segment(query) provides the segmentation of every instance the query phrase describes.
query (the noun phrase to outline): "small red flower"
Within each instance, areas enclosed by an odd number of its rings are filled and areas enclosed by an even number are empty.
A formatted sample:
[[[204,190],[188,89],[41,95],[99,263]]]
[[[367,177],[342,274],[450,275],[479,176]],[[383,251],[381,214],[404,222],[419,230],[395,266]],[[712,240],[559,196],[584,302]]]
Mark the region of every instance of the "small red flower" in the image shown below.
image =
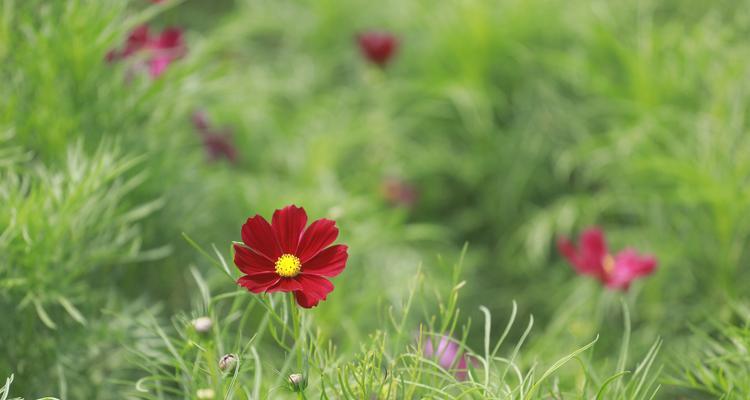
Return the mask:
[[[563,255],[574,267],[579,274],[593,276],[598,279],[606,286],[612,289],[627,290],[631,282],[637,278],[649,275],[654,272],[657,266],[657,260],[651,255],[639,255],[634,249],[624,249],[614,256],[609,252],[602,230],[595,228],[589,228],[580,235],[578,249],[565,237],[559,239],[558,244],[559,250]]]
[[[313,222],[305,229],[308,217],[304,209],[291,205],[274,212],[271,225],[261,216],[257,215],[247,220],[241,231],[243,244],[234,243],[235,254],[234,259],[235,264],[245,275],[239,278],[238,283],[253,293],[294,292],[297,303],[304,308],[314,307],[335,288],[327,278],[336,276],[344,270],[348,256],[346,245],[330,245],[336,240],[338,233],[335,222],[327,219],[320,219]]]
[[[381,191],[384,198],[391,206],[401,206],[409,208],[415,205],[419,197],[419,194],[416,188],[412,185],[398,178],[386,178],[381,185]]]
[[[379,66],[384,67],[396,53],[398,46],[398,39],[392,34],[384,32],[365,32],[357,35],[357,41],[361,52],[364,57],[371,62]]]
[[[107,53],[106,58],[107,62],[113,62],[134,56],[141,53],[145,54],[145,61],[142,60],[141,64],[135,66],[142,66],[148,69],[150,75],[155,78],[161,75],[172,62],[184,56],[186,51],[182,30],[175,28],[167,28],[158,35],[154,36],[151,35],[149,29],[146,25],[142,25],[135,28],[129,35],[122,50],[112,50]]]
[[[231,163],[236,163],[238,158],[238,153],[233,141],[232,132],[228,129],[217,130],[211,126],[205,114],[201,111],[196,111],[193,115],[192,120],[195,128],[201,138],[209,161],[216,161],[221,158],[225,158]]]

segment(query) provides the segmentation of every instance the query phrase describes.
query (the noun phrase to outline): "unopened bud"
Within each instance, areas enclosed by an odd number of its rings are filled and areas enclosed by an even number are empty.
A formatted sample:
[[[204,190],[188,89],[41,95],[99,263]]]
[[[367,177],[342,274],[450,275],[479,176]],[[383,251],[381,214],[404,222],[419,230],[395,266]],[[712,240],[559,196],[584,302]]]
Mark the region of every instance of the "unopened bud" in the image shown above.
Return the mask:
[[[227,371],[232,370],[235,366],[237,364],[238,360],[237,356],[233,354],[227,354],[223,356],[222,356],[220,360],[219,361],[219,369],[222,371]]]
[[[301,374],[296,373],[289,375],[288,380],[291,390],[295,392],[300,392],[304,391],[307,386],[307,381],[306,377]]]
[[[196,391],[196,395],[197,399],[204,400],[210,400],[215,398],[215,393],[213,389],[207,388],[202,388],[204,389],[199,389]]]
[[[213,324],[212,320],[208,317],[200,317],[193,320],[192,324],[195,330],[200,333],[205,333],[209,332]]]

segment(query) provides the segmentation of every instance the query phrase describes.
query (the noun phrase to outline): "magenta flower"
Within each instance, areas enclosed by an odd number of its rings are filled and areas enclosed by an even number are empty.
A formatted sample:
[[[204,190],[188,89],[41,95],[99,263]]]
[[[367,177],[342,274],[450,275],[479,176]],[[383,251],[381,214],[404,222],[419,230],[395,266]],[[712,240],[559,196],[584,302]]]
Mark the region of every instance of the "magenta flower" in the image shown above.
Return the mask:
[[[230,130],[226,128],[218,130],[211,126],[204,112],[200,111],[195,111],[192,117],[193,124],[197,132],[201,139],[209,161],[213,162],[223,158],[227,159],[231,163],[236,163],[238,158],[238,153],[233,141],[233,136]]]
[[[167,28],[158,35],[152,36],[147,25],[142,25],[135,28],[129,35],[122,49],[121,50],[113,49],[107,53],[106,58],[107,62],[112,62],[130,58],[135,58],[136,55],[143,55],[134,64],[135,69],[147,69],[150,75],[155,78],[161,75],[172,62],[181,58],[185,55],[186,51],[182,30],[175,28]]]
[[[436,358],[437,363],[444,369],[453,373],[459,381],[467,380],[468,374],[468,357],[461,352],[460,345],[453,339],[447,335],[443,335],[436,349],[430,338],[426,338],[424,343],[423,356],[426,358]]]
[[[149,71],[152,77],[157,77],[163,73],[172,62],[181,58],[186,54],[186,48],[182,30],[175,28],[167,28],[158,36],[152,39],[149,46],[153,54],[149,62]]]
[[[382,182],[381,190],[383,197],[391,206],[401,206],[409,208],[415,205],[419,197],[419,194],[416,188],[412,185],[398,178],[387,178]]]
[[[399,44],[397,38],[392,34],[385,32],[376,32],[364,32],[357,35],[357,41],[361,52],[364,57],[371,62],[383,68],[392,58],[395,54]]]
[[[634,249],[626,249],[613,256],[608,249],[603,232],[599,229],[594,227],[586,230],[580,235],[578,248],[566,238],[562,237],[558,241],[558,249],[573,266],[579,274],[594,276],[610,289],[627,290],[634,279],[649,275],[654,272],[657,266],[657,261],[652,255],[639,255]]]

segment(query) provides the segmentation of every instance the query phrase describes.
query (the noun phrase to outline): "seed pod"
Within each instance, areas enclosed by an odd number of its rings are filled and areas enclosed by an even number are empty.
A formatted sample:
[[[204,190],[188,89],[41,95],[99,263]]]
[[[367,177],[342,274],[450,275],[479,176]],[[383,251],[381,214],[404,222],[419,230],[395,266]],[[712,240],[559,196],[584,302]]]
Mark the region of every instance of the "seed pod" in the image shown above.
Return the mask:
[[[234,369],[234,368],[238,361],[238,357],[236,355],[232,354],[227,354],[223,356],[222,356],[220,360],[219,361],[219,368],[220,370],[225,372]]]
[[[192,324],[195,330],[200,333],[205,333],[209,332],[213,324],[212,320],[208,317],[200,317],[193,320]]]
[[[296,392],[300,392],[304,391],[307,386],[307,378],[301,374],[295,373],[288,376],[288,382],[292,391]]]

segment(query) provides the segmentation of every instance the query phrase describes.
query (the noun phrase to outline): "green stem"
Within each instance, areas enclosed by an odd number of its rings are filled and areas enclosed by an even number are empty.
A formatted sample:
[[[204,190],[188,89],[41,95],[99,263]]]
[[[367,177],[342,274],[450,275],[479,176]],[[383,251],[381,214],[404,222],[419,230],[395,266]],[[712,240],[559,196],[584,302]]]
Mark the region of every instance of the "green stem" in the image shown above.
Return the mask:
[[[299,309],[297,306],[293,292],[289,292],[289,304],[291,316],[293,324],[294,346],[296,348],[297,362],[297,373],[305,373],[302,371],[303,365],[303,353],[304,341],[301,336],[300,329],[301,323],[300,322],[301,317]]]

